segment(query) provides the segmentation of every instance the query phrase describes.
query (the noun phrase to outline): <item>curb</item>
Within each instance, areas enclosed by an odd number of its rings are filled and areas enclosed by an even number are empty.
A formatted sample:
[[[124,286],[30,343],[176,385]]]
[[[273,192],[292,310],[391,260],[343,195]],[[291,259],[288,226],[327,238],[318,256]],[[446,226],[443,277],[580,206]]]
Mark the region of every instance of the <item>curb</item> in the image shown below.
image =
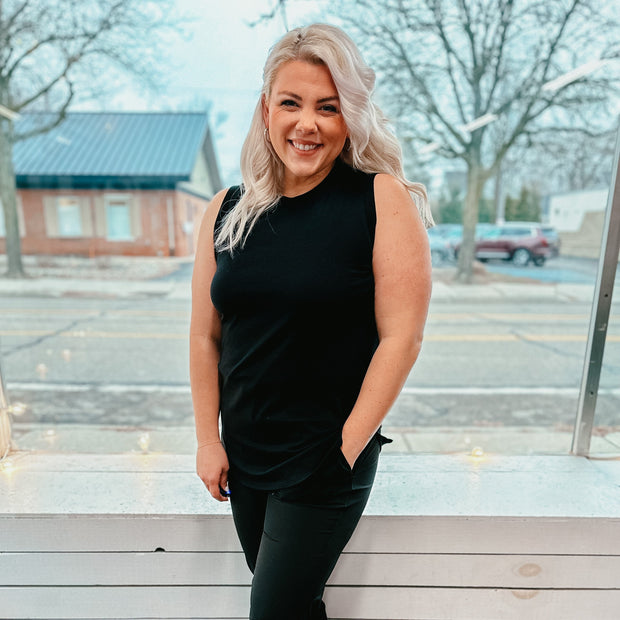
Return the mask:
[[[104,298],[135,298],[158,297],[181,300],[191,300],[191,285],[189,281],[119,280],[87,280],[42,278],[38,279],[18,280],[0,279],[0,296],[17,296],[59,298],[66,297]],[[432,301],[437,302],[464,301],[506,301],[510,300],[529,301],[572,301],[591,302],[593,298],[594,286],[589,284],[540,284],[498,283],[463,285],[440,282],[433,282]]]

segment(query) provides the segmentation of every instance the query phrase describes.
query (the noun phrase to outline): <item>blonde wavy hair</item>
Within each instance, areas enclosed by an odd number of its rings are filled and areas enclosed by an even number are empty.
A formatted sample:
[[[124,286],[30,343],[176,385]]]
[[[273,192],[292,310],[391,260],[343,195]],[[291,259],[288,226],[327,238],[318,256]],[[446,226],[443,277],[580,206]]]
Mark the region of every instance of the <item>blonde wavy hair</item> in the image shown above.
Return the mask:
[[[291,30],[272,48],[263,70],[263,86],[241,154],[241,171],[243,183],[243,193],[236,207],[227,214],[216,233],[215,246],[220,251],[231,251],[238,245],[242,245],[260,215],[276,205],[280,198],[284,167],[267,138],[262,111],[262,99],[269,99],[278,69],[286,62],[297,60],[327,66],[339,95],[341,111],[348,131],[348,143],[339,156],[346,164],[367,173],[388,173],[399,179],[411,193],[426,226],[433,226],[425,188],[422,184],[409,182],[404,175],[402,163],[402,151],[396,138],[388,128],[387,118],[371,99],[375,83],[375,73],[364,61],[354,42],[339,28],[325,24],[315,24]]]

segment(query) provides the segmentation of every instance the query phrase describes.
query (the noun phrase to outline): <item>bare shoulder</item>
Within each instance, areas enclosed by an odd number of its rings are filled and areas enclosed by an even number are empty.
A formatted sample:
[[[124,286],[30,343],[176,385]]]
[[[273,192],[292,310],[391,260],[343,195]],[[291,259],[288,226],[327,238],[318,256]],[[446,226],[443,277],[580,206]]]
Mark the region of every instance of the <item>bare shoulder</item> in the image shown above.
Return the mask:
[[[417,220],[421,223],[421,219],[417,208],[408,190],[402,182],[390,174],[380,173],[375,176],[374,187],[375,204],[377,216],[378,225],[392,221]]]
[[[409,270],[419,271],[424,270],[422,264],[430,254],[427,235],[417,207],[405,185],[390,174],[376,174],[374,188],[377,219],[373,252],[373,262],[377,277],[384,277],[387,269],[397,274]]]
[[[373,253],[373,268],[376,290],[375,314],[384,334],[390,331],[391,327],[395,325],[397,331],[403,329],[402,324],[395,320],[399,317],[406,317],[405,322],[412,325],[417,320],[426,316],[426,310],[430,296],[431,278],[430,253],[427,234],[417,207],[405,185],[390,174],[377,174],[374,185],[377,220]]]
[[[225,197],[229,190],[229,188],[224,188],[215,194],[209,203],[206,208],[205,215],[210,218],[214,221],[217,216],[222,205]]]
[[[212,236],[217,216],[220,210],[226,195],[229,190],[225,188],[216,193],[207,205],[203,214],[202,221],[200,227],[200,236],[202,237],[211,238]]]
[[[411,198],[408,191],[401,181],[390,174],[384,173],[380,173],[375,175],[374,189],[375,197],[383,201],[387,198],[393,198],[399,196],[404,199],[408,199],[412,202]]]

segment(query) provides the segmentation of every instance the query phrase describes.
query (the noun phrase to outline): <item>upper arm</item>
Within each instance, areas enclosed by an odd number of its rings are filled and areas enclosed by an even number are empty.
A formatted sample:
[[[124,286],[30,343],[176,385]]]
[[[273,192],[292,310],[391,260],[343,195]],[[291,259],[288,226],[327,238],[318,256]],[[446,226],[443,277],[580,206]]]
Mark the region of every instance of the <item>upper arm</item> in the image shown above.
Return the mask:
[[[210,295],[211,282],[216,270],[213,238],[215,222],[227,191],[222,190],[216,194],[208,205],[203,215],[199,231],[192,278],[192,306],[190,330],[190,335],[208,336],[219,340],[220,332],[220,322],[218,313],[212,303]]]
[[[431,294],[431,267],[428,237],[417,208],[408,191],[397,179],[387,174],[379,174],[375,176],[374,188],[377,219],[373,255],[373,268],[375,283],[375,313],[379,337],[396,336],[421,340]]]

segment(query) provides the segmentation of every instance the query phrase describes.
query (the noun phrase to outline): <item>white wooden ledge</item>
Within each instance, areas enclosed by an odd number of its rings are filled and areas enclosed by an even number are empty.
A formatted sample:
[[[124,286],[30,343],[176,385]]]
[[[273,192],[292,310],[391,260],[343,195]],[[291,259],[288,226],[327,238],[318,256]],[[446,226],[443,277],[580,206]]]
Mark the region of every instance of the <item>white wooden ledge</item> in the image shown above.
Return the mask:
[[[330,617],[352,619],[479,620],[618,620],[620,605],[620,461],[598,461],[568,456],[490,456],[477,460],[464,455],[383,455],[378,476],[366,513],[332,576],[326,595]],[[72,455],[25,453],[13,457],[14,471],[0,471],[0,618],[167,618],[247,618],[250,575],[236,539],[228,505],[212,501],[194,472],[194,457],[167,455]]]

